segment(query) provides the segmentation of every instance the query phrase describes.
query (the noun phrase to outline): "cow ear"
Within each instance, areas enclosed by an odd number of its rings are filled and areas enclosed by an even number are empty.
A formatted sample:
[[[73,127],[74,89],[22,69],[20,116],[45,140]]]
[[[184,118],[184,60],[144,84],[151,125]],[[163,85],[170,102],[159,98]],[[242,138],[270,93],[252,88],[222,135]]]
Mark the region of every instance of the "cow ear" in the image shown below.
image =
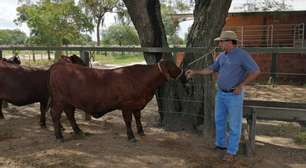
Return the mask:
[[[176,60],[175,60],[177,67],[181,67],[182,63],[183,63],[184,57],[185,56],[184,52],[180,52],[176,53],[176,57],[175,55]]]

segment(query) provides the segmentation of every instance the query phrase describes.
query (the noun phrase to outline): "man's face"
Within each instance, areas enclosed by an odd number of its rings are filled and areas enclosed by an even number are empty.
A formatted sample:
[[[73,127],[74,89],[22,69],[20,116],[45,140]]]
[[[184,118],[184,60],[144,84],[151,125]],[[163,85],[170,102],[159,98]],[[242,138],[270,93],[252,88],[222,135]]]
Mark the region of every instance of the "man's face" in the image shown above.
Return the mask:
[[[220,40],[219,42],[219,46],[222,50],[227,51],[232,48],[233,45],[231,40]]]

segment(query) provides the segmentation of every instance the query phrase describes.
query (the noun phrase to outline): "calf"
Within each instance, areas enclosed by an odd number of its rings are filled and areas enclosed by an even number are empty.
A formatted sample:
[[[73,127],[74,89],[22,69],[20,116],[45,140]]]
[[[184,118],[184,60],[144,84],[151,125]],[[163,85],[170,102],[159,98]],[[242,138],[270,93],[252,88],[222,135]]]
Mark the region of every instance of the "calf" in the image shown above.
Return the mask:
[[[141,116],[140,112],[152,98],[156,89],[164,84],[169,78],[178,78],[184,82],[186,79],[182,71],[173,63],[169,61],[162,61],[157,64],[151,65],[136,65],[113,69],[91,69],[89,68],[67,63],[57,63],[52,66],[50,72],[50,79],[49,83],[50,87],[52,101],[51,114],[53,118],[55,131],[55,135],[58,140],[63,141],[63,136],[60,127],[60,117],[63,110],[66,114],[75,133],[80,135],[82,132],[75,120],[74,113],[76,107],[92,115],[93,117],[98,118],[111,111],[117,109],[121,110],[126,126],[128,139],[132,141],[136,141],[133,132],[131,128],[132,114],[134,115],[136,122],[138,134],[144,135],[143,127],[140,120]]]

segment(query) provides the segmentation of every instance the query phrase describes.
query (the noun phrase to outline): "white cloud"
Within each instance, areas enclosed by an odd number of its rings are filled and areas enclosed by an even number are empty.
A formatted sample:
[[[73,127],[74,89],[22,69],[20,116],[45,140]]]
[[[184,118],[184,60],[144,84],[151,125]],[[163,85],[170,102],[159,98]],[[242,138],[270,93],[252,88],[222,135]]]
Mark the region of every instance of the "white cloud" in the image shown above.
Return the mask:
[[[18,5],[18,0],[1,0],[0,7],[1,14],[0,17],[0,29],[15,29],[19,28],[19,29],[23,30],[26,28],[23,26],[19,27],[13,22],[16,17],[16,9]]]

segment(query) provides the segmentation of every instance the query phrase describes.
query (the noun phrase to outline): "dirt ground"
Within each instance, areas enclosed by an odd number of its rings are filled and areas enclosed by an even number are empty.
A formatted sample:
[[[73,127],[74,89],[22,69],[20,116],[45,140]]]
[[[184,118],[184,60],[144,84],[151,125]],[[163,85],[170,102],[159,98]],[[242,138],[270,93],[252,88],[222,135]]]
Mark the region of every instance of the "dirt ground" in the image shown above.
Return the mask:
[[[136,135],[138,142],[134,143],[127,141],[126,130],[120,111],[114,111],[96,120],[84,121],[84,112],[77,112],[77,122],[82,130],[90,135],[80,139],[73,136],[71,128],[65,116],[62,117],[62,122],[65,128],[64,134],[65,142],[61,143],[55,141],[51,119],[48,114],[47,129],[41,129],[39,125],[39,104],[34,104],[26,106],[18,107],[10,105],[4,112],[6,119],[0,121],[1,130],[0,133],[0,167],[7,168],[122,168],[130,168],[134,167],[143,168],[211,168],[239,167],[244,168],[250,167],[257,168],[306,168],[306,145],[297,145],[293,140],[300,127],[297,123],[292,123],[272,121],[267,122],[263,121],[258,121],[258,127],[256,149],[256,156],[251,158],[239,153],[238,160],[233,164],[224,163],[220,158],[220,154],[212,149],[212,143],[203,136],[190,132],[169,132],[157,127],[158,114],[155,100],[152,100],[142,112],[142,119],[146,136],[142,138]],[[274,87],[262,85],[257,85],[254,87],[248,87],[247,98],[287,101],[289,99],[295,102],[306,102],[306,87],[280,86]],[[134,133],[135,131],[135,124],[133,123]]]

